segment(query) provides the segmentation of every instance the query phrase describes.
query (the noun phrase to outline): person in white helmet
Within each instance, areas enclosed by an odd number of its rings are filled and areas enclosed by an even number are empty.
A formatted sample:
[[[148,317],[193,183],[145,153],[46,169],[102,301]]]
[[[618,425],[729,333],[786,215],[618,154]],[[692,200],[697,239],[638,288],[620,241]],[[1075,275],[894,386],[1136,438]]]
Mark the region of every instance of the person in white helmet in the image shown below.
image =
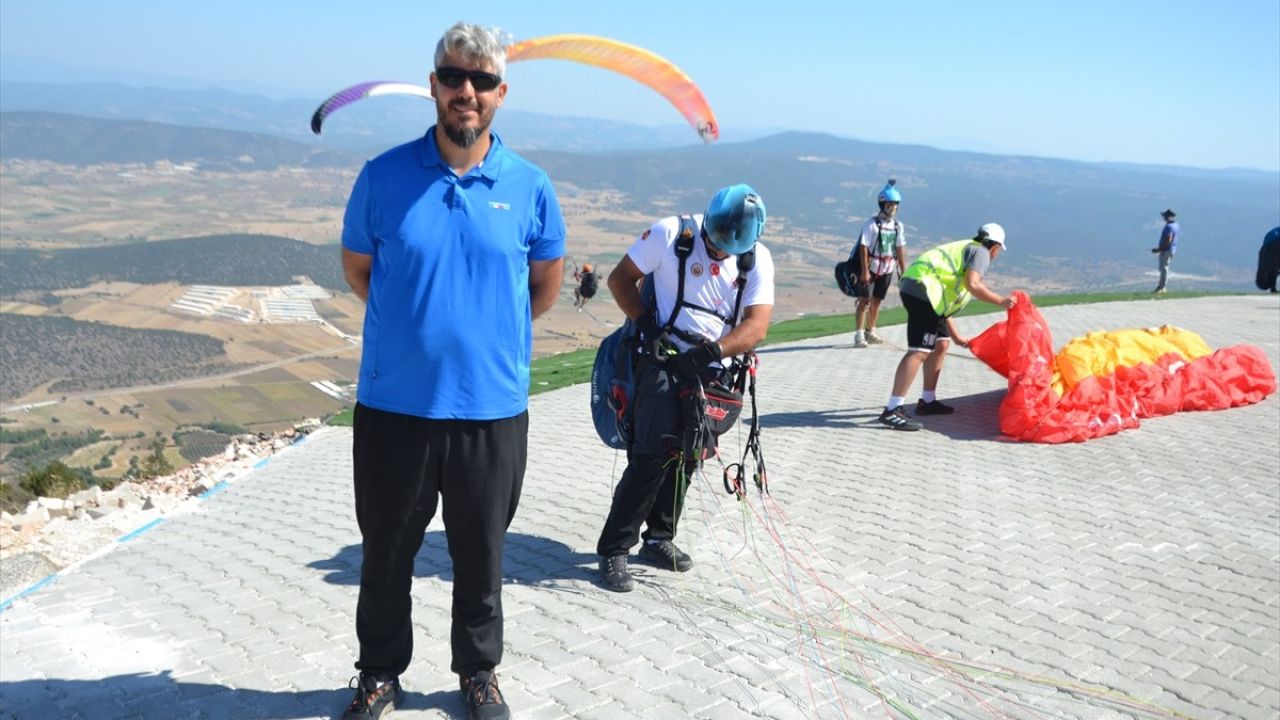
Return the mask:
[[[892,282],[901,276],[906,266],[905,237],[902,224],[896,216],[902,197],[896,186],[896,179],[890,179],[878,195],[879,212],[864,223],[859,239],[850,258],[856,274],[853,288],[856,298],[854,348],[866,348],[870,344],[879,344],[885,342],[876,332],[879,310]]]
[[[973,238],[940,245],[922,254],[904,272],[900,286],[900,295],[908,315],[907,330],[908,349],[897,367],[891,396],[879,419],[880,423],[897,430],[914,431],[924,427],[920,422],[907,417],[904,408],[907,393],[923,363],[924,368],[923,393],[915,408],[916,416],[951,414],[955,409],[937,400],[936,389],[950,340],[966,348],[970,342],[959,334],[951,318],[973,298],[1006,308],[1012,308],[1015,302],[1012,296],[1002,296],[986,286],[982,279],[991,264],[1005,248],[1005,230],[997,223],[986,223]]]

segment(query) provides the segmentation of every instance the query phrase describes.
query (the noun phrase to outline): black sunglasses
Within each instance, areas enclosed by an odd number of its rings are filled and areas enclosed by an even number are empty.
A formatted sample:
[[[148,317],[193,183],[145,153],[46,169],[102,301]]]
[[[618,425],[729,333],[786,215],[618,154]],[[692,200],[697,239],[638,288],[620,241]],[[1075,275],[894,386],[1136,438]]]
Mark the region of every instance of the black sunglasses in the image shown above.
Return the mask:
[[[450,89],[460,89],[465,81],[469,80],[474,90],[478,92],[491,91],[501,84],[502,78],[495,74],[483,71],[473,70],[465,70],[460,68],[448,66],[437,67],[435,73],[437,80]]]

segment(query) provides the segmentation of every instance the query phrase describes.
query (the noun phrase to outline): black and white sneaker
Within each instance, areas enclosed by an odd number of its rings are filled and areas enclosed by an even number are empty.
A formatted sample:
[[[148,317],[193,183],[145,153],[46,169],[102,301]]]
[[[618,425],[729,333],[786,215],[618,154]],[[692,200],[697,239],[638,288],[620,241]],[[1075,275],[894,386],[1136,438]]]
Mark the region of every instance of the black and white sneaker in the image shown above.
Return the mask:
[[[342,716],[342,720],[376,720],[384,717],[404,701],[404,693],[397,677],[384,678],[362,672],[357,676],[352,678],[348,686],[355,691],[355,696]]]
[[[912,420],[906,416],[903,407],[899,407],[893,410],[885,409],[877,420],[882,424],[895,430],[908,431],[919,431],[923,426],[920,422]]]

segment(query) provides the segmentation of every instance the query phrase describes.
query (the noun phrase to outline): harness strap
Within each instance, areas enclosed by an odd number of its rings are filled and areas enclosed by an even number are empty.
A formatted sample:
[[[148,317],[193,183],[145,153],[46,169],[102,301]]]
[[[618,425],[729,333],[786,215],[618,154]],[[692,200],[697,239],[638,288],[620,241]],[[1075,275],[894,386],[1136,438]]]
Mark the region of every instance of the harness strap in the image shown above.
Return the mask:
[[[675,252],[679,262],[676,299],[669,317],[663,325],[663,329],[689,342],[698,343],[701,339],[675,328],[676,319],[681,309],[686,308],[706,313],[715,316],[731,328],[736,325],[741,307],[741,300],[745,290],[747,273],[755,266],[755,250],[737,255],[738,276],[735,281],[736,293],[732,315],[726,317],[709,308],[685,300],[685,288],[687,261],[693,250],[695,239],[699,234],[699,230],[691,215],[680,215],[680,229],[675,242]]]
[[[677,283],[677,297],[670,316],[664,325],[664,330],[673,328],[679,312],[684,303],[685,277],[688,257],[692,254],[695,231],[696,227],[690,215],[680,215],[680,229],[675,244],[675,251],[679,263]]]
[[[878,251],[883,242],[883,221],[878,213],[875,219],[877,229],[876,248]],[[902,226],[899,220],[895,217],[893,221],[893,225],[896,236],[900,236],[902,232]],[[868,264],[875,258],[884,256],[873,255],[869,248],[868,253]],[[855,245],[853,253],[856,254],[861,243],[859,241],[859,245]],[[878,275],[873,277],[882,277]],[[906,270],[904,268],[899,270]]]
[[[753,352],[743,355],[744,371],[747,380],[747,391],[750,395],[752,408],[751,425],[743,450],[741,460],[723,468],[723,483],[727,493],[736,496],[739,501],[744,500],[747,492],[746,481],[746,471],[748,455],[754,462],[755,466],[752,478],[757,490],[762,494],[769,494],[765,458],[760,442],[759,416],[755,389],[758,363],[758,358]]]

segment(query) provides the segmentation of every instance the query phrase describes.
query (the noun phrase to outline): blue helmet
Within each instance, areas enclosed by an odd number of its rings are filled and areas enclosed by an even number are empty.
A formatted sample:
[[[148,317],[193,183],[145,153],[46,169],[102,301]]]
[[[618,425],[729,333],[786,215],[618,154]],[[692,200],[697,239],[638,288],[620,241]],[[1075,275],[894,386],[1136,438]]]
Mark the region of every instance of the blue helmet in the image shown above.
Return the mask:
[[[901,194],[896,187],[896,179],[891,178],[880,192],[878,196],[878,202],[892,202],[901,203]]]
[[[737,255],[750,251],[758,240],[765,224],[766,210],[763,201],[753,188],[744,183],[723,188],[711,200],[703,220],[703,230],[710,243],[722,252]]]

